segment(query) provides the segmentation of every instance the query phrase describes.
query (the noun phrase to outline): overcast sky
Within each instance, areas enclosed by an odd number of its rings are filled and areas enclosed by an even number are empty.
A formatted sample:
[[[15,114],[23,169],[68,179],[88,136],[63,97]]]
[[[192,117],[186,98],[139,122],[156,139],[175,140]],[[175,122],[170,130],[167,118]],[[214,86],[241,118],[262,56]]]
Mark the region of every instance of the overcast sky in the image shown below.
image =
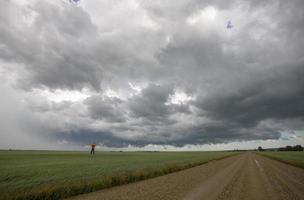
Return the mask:
[[[0,148],[53,149],[84,149],[89,144],[95,142],[101,148],[192,150],[208,150],[267,147],[274,147],[286,145],[304,144],[304,0],[254,0],[250,1],[236,0],[191,0],[130,0],[126,1],[114,0],[83,0],[77,5],[67,0],[40,1],[36,0],[1,0],[0,8]],[[226,27],[229,20],[233,27]]]

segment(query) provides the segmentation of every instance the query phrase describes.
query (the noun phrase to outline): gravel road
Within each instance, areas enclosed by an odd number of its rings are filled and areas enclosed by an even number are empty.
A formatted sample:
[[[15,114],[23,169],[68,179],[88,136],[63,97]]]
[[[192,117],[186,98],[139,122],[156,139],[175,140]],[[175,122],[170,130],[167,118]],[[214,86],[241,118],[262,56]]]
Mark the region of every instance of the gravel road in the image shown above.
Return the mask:
[[[243,199],[249,200],[253,199],[260,200],[267,200],[271,199],[278,200],[291,200],[304,199],[304,170],[264,157],[248,152],[239,155],[220,160],[178,172],[155,178],[112,188],[88,194],[80,195],[70,199],[75,200],[117,200],[121,199],[126,200],[154,200],[201,199],[211,200],[216,199]]]

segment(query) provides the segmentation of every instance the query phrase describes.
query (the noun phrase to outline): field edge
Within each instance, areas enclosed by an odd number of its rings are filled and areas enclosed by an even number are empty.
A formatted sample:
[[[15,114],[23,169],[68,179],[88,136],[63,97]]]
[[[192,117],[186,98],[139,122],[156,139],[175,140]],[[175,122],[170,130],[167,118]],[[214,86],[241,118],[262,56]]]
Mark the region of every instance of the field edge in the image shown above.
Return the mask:
[[[298,168],[304,169],[304,165],[301,163],[296,161],[288,160],[282,158],[278,158],[278,157],[266,154],[254,152],[258,155],[266,157],[280,162],[291,165]]]

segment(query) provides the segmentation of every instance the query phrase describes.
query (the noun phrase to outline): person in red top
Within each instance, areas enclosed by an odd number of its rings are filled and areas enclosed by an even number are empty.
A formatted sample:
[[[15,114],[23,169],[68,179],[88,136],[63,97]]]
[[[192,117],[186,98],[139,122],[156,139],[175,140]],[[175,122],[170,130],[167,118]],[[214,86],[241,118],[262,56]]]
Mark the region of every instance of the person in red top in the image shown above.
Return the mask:
[[[94,143],[92,144],[91,145],[91,150],[90,154],[95,154],[95,148],[96,144]]]

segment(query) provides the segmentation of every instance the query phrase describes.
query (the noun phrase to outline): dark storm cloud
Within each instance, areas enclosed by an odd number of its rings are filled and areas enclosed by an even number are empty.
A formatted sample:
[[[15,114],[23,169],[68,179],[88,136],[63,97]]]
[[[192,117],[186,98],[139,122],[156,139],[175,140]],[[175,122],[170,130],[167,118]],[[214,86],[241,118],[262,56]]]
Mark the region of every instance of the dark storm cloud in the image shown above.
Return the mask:
[[[49,138],[80,144],[95,142],[108,146],[121,147],[130,144],[140,146],[151,144],[172,144],[178,146],[193,144],[222,143],[236,141],[278,139],[283,131],[303,130],[304,112],[304,39],[304,5],[302,0],[285,1],[281,0],[255,1],[219,0],[197,1],[130,1],[120,2],[104,1],[94,3],[85,0],[78,7],[64,2],[45,2],[37,1],[22,4],[12,0],[0,2],[0,76],[13,86],[16,93],[21,92],[17,98],[23,98],[22,103],[40,124],[39,129],[45,128]],[[70,97],[66,100],[52,100],[43,92],[54,93],[58,91],[88,91],[87,97],[79,100]],[[234,27],[228,30],[225,26],[230,19]]]
[[[65,132],[57,133],[52,135],[50,139],[57,141],[58,139],[61,140],[69,141],[71,144],[82,145],[86,144],[87,145],[92,143],[96,143],[103,146],[110,147],[119,148],[126,147],[130,145],[136,146],[138,147],[142,147],[146,145],[151,144],[151,141],[144,140],[138,139],[140,140],[128,140],[113,136],[113,133],[109,132],[105,132],[99,131],[98,132],[90,130],[76,130],[78,131]],[[163,145],[172,144],[165,141],[158,141],[153,144],[156,144]],[[176,145],[180,145],[177,142]]]
[[[78,144],[82,145],[87,144],[97,143],[102,144],[105,146],[112,147],[121,147],[129,145],[123,140],[118,138],[113,137],[111,132],[106,132],[98,131],[100,132],[95,132],[91,130],[81,130],[80,128],[80,130],[68,132],[62,132],[51,135],[51,139],[59,140],[57,139],[68,141],[71,143]]]
[[[1,10],[4,10],[1,20],[1,32],[0,41],[3,46],[0,50],[2,58],[11,62],[22,63],[26,71],[20,78],[20,86],[26,89],[41,87],[56,89],[60,88],[65,89],[81,89],[85,87],[90,87],[96,90],[101,90],[102,84],[107,85],[109,81],[113,80],[115,75],[120,75],[122,80],[131,74],[143,73],[141,69],[136,69],[138,65],[149,65],[149,61],[145,62],[145,56],[135,52],[140,44],[136,39],[122,32],[113,30],[104,30],[93,23],[89,14],[82,8],[64,4],[57,5],[52,3],[44,2],[36,2],[31,5],[20,6],[12,3],[2,2]],[[149,32],[136,29],[136,35],[140,36],[143,35],[149,40]],[[131,45],[124,45],[128,40]],[[20,26],[15,26],[18,22]],[[143,50],[142,54],[146,54]]]
[[[296,124],[291,121],[296,120],[303,121],[304,111],[304,83],[302,78],[304,74],[304,61],[300,60],[301,61],[285,63],[270,69],[251,74],[252,78],[249,76],[244,76],[247,80],[232,90],[228,87],[212,92],[205,98],[198,98],[194,105],[203,110],[205,115],[219,122],[214,126],[208,124],[204,129],[195,131],[201,134],[201,138],[209,142],[223,142],[233,140],[275,139],[280,138],[280,131],[285,131],[294,129],[299,130],[303,129],[303,124]],[[263,122],[269,120],[277,120],[281,126],[263,126]]]
[[[250,81],[235,88],[235,92],[231,92],[219,91],[203,100],[197,102],[198,106],[208,112],[208,115],[216,119],[225,120],[230,120],[242,123],[244,125],[252,125],[261,120],[269,118],[283,119],[303,117],[304,113],[304,98],[304,79],[302,78],[304,74],[304,61],[285,63],[280,66],[259,72],[251,75],[256,78],[250,80],[250,77],[245,77]]]
[[[149,85],[148,87],[143,90],[141,94],[129,100],[129,106],[131,113],[134,117],[140,117],[155,121],[166,119],[170,114],[171,111],[169,106],[166,105],[167,100],[171,92],[172,93],[173,92],[173,88],[169,86],[165,86]]]
[[[103,99],[102,97],[98,96],[93,96],[91,97],[90,97],[85,100],[85,104],[88,105],[90,115],[93,119],[98,120],[103,120],[113,122],[123,122],[125,119],[125,110],[120,106],[122,103],[121,99],[115,98],[107,98]]]
[[[28,7],[24,8],[5,3],[2,3],[6,9],[12,9],[17,16],[10,16],[8,21],[5,20],[1,23],[12,23],[1,26],[1,34],[0,38],[1,42],[6,48],[6,55],[11,60],[18,63],[23,63],[28,72],[22,76],[20,86],[28,88],[46,86],[52,88],[80,88],[84,85],[91,85],[96,88],[99,88],[101,72],[102,70],[98,68],[99,64],[90,51],[86,51],[96,36],[97,29],[92,23],[88,14],[80,8],[75,8],[69,7],[65,9],[46,2],[42,3],[40,2]],[[25,16],[28,17],[35,17],[32,26],[28,26],[24,23],[19,26],[13,26],[23,17],[18,15],[22,10],[29,15],[31,14],[35,16]]]

